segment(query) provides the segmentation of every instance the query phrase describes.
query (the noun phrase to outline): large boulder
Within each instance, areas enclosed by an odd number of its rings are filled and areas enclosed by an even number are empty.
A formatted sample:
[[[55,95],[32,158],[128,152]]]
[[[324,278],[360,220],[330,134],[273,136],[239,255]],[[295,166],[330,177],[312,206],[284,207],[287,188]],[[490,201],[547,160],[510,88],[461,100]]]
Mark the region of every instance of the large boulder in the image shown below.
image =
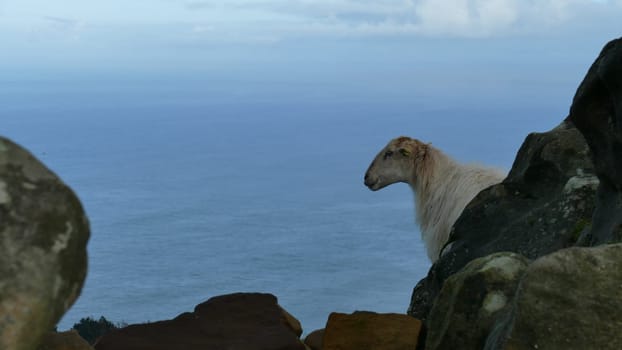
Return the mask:
[[[607,44],[589,70],[586,76],[576,92],[568,119],[573,122],[585,137],[592,152],[597,176],[600,180],[596,208],[591,229],[585,231],[579,244],[592,246],[604,243],[622,241],[622,232],[620,228],[622,221],[622,38],[612,41]]]
[[[529,135],[519,151],[509,175],[503,182],[483,191],[469,204],[455,224],[449,242],[444,248],[440,258],[431,268],[427,277],[418,283],[413,292],[409,314],[428,320],[429,348],[454,348],[446,337],[456,315],[472,321],[480,343],[460,348],[481,348],[481,330],[493,328],[486,340],[485,349],[620,349],[622,345],[618,332],[622,324],[621,318],[620,269],[622,262],[621,246],[615,245],[592,248],[566,248],[570,246],[592,246],[622,241],[622,39],[617,39],[606,45],[578,89],[568,118],[556,128],[546,133]],[[470,269],[473,259],[500,251],[515,252],[535,261],[527,269],[512,300],[495,317],[482,319],[477,297],[470,311],[459,298],[447,298],[450,289],[464,294],[470,291],[487,291],[495,285],[484,278],[456,289],[456,280]],[[466,265],[467,269],[452,277]]]
[[[528,259],[513,253],[497,253],[489,256],[477,259],[471,262],[459,272],[447,279],[430,314],[428,321],[428,331],[425,348],[429,350],[452,349],[481,349],[484,345],[492,327],[501,313],[508,308],[516,290],[518,284],[529,263]]]
[[[329,317],[324,334],[322,348],[324,350],[358,350],[362,349],[377,350],[414,350],[417,346],[422,322],[407,315],[397,314],[380,314],[371,312],[359,311],[352,314],[332,313]]]
[[[323,339],[325,331],[325,329],[319,329],[310,333],[305,337],[304,342],[307,347],[311,350],[322,350],[323,348]]]
[[[613,350],[622,349],[622,269],[622,244],[617,244],[592,248],[571,248],[562,250],[536,260],[529,266],[522,279],[507,316],[501,317],[496,329],[491,335],[486,346],[488,350],[505,349],[509,350],[546,349],[555,350],[590,349]]]
[[[211,298],[205,302],[196,306],[193,312],[184,313],[171,320],[161,321],[153,323],[132,325],[109,332],[96,342],[95,349],[100,350],[159,350],[182,349],[186,350],[201,349],[269,350],[306,350],[299,338],[298,322],[278,305],[276,297],[270,294],[250,293],[238,293]]]
[[[595,190],[598,184],[589,155],[589,150],[582,135],[567,121],[552,130],[544,133],[533,133],[528,136],[519,151],[509,175],[501,184],[495,185],[479,193],[466,208],[454,226],[448,243],[443,250],[440,258],[431,268],[427,276],[415,287],[408,313],[420,319],[426,320],[434,300],[438,295],[445,280],[461,269],[472,260],[498,252],[514,252],[531,259],[574,245],[582,230],[589,225],[594,207]]]
[[[44,335],[51,330],[80,294],[87,270],[87,258],[86,247],[89,236],[89,224],[80,201],[69,187],[28,152],[8,139],[0,137],[0,316],[0,349],[31,350],[36,348]]]

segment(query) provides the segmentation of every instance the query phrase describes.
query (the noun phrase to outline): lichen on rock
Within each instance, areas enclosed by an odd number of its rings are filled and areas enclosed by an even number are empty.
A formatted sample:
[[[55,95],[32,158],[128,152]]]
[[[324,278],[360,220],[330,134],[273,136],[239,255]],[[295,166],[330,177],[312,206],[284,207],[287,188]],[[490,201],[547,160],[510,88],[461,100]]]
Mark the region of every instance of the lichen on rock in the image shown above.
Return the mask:
[[[487,341],[487,349],[503,349],[524,350],[537,348],[554,350],[583,349],[622,349],[622,300],[621,296],[622,266],[622,243],[591,248],[568,248],[543,257],[536,260],[527,268],[518,288],[507,317],[499,320],[498,332],[493,332]]]
[[[29,350],[35,349],[42,336],[54,327],[61,317],[79,295],[86,275],[87,265],[86,245],[89,238],[89,224],[80,201],[70,188],[26,150],[7,139],[0,137],[0,316],[0,349]]]
[[[427,350],[450,349],[481,349],[499,313],[505,309],[514,295],[517,286],[522,275],[527,268],[529,260],[520,255],[512,253],[498,253],[471,261],[463,269],[446,280],[442,289],[436,300],[428,321],[428,332],[425,345]]]

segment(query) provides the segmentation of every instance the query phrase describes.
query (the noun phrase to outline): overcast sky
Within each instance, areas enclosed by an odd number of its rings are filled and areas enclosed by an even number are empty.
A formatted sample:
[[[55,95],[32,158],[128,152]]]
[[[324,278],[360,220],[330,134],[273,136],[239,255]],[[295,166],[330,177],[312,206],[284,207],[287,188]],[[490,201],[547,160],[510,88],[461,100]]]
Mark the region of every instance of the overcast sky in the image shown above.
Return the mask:
[[[60,1],[38,0],[0,0],[0,45],[5,61],[25,62],[45,54],[50,62],[92,55],[100,57],[131,56],[157,52],[180,55],[186,50],[214,45],[265,46],[305,41],[372,40],[456,39],[473,40],[506,38],[521,39],[527,42],[535,38],[552,37],[570,41],[579,36],[603,43],[622,34],[622,0],[352,0],[130,0],[66,0]]]

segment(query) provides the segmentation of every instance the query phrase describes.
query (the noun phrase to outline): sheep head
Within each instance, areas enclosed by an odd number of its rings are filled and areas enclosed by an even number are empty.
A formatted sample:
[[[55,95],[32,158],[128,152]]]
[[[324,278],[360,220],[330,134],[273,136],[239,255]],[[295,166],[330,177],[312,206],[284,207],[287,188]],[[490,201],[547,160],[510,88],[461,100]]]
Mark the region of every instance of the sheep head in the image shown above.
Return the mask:
[[[415,172],[417,165],[425,156],[428,145],[418,140],[407,137],[399,137],[390,141],[387,146],[382,149],[371,163],[365,175],[364,182],[367,187],[373,191],[379,190],[389,185],[399,182],[403,182],[412,184],[415,179]]]

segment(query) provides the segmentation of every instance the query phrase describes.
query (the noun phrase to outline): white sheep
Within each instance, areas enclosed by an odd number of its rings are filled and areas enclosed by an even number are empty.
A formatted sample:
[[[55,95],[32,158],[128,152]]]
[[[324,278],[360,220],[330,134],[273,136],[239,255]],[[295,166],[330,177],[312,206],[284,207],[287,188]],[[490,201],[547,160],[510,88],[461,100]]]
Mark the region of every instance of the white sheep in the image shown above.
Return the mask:
[[[501,170],[473,165],[466,165],[458,163],[433,146],[408,137],[400,137],[390,141],[388,145],[380,151],[369,167],[365,175],[365,185],[375,191],[397,182],[409,183],[415,195],[416,220],[419,224],[423,241],[424,241],[429,259],[434,262],[438,259],[442,248],[448,240],[451,228],[469,202],[482,190],[494,184],[500,183],[506,176]]]

